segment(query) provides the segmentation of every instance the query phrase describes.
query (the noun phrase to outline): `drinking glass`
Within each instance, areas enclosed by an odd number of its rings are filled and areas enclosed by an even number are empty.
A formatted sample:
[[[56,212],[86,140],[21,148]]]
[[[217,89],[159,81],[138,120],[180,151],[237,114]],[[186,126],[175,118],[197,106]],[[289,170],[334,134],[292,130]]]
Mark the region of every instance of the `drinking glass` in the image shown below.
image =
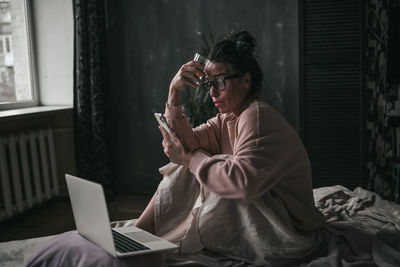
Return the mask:
[[[201,69],[204,69],[207,65],[208,64],[210,63],[210,60],[204,56],[196,52],[194,56],[194,61],[199,62],[203,64],[203,68]],[[199,73],[196,73],[196,74],[203,82],[205,79],[205,77],[201,77],[203,76]]]
[[[204,56],[200,55],[202,54],[196,53],[195,53],[194,57],[194,61],[202,63],[204,65],[203,69],[210,61],[210,60]]]

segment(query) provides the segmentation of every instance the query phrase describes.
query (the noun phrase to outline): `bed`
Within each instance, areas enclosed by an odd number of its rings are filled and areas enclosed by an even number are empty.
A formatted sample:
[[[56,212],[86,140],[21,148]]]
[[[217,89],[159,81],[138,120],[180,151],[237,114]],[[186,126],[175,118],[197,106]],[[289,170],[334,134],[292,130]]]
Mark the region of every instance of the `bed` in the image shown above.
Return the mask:
[[[353,190],[338,185],[313,189],[316,206],[326,217],[328,222],[327,231],[331,234],[327,243],[327,247],[324,252],[309,261],[297,265],[302,267],[327,266],[400,266],[400,205],[390,201],[382,199],[379,195],[359,187]],[[61,240],[67,235],[77,234],[73,231],[57,235],[23,240],[19,240],[0,243],[0,267],[13,267],[24,266],[30,257],[39,253],[42,248],[57,238]],[[177,266],[219,266],[242,267],[252,267],[259,266],[239,261],[208,251],[203,251],[199,253],[180,255],[173,254],[167,257],[166,266],[170,267]],[[135,220],[114,222],[112,226],[131,224]]]

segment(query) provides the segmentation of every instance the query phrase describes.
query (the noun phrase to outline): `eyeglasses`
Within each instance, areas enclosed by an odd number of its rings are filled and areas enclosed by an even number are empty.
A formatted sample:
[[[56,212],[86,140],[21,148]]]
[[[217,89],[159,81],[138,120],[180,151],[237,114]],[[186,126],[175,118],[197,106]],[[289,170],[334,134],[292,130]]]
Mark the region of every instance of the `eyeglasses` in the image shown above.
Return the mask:
[[[241,75],[236,74],[225,77],[217,78],[212,81],[210,81],[206,80],[206,81],[202,83],[203,88],[208,91],[212,88],[210,87],[214,87],[215,90],[219,92],[219,91],[223,91],[226,87],[226,82],[224,81],[231,79],[242,77],[242,75]]]

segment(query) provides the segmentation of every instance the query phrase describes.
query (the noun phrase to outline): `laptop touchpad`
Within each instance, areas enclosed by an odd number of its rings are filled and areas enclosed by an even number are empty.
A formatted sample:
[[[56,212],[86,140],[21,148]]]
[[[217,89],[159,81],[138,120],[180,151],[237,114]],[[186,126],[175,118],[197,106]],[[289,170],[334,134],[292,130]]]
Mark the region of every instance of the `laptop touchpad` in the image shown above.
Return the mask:
[[[137,232],[131,232],[123,233],[133,238],[138,241],[143,243],[146,242],[163,241],[163,239],[157,237],[147,233],[148,232],[141,231]]]

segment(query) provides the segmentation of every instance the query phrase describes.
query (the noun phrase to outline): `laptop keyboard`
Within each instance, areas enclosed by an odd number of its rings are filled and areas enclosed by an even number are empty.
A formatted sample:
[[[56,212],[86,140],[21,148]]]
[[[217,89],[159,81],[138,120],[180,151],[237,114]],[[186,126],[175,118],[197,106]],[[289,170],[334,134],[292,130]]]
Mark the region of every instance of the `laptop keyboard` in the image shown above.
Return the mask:
[[[148,250],[149,248],[125,236],[112,229],[113,236],[116,249],[118,252],[123,253],[139,251],[144,250]]]

